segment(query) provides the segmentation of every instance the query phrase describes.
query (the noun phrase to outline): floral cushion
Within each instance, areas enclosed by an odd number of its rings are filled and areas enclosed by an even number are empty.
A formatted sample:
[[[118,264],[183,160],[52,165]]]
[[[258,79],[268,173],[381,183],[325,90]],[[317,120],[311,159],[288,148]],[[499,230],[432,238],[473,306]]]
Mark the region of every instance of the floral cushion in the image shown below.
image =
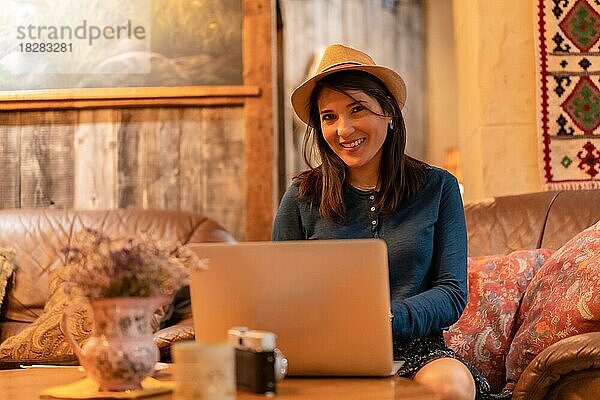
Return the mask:
[[[504,364],[515,330],[515,317],[524,292],[533,277],[553,251],[545,249],[516,251],[508,255],[473,257],[468,258],[468,277],[469,295],[467,305],[460,319],[444,333],[446,342],[457,354],[470,361],[489,381],[493,391],[500,391],[505,384],[505,373]]]
[[[15,255],[14,249],[0,248],[0,306],[2,305],[8,283],[13,271],[13,262]]]
[[[600,330],[600,220],[596,224],[578,234],[552,255],[532,280],[524,295],[517,322],[519,326],[506,359],[507,389],[513,388],[521,374],[534,357],[547,347],[560,340],[578,334]]]

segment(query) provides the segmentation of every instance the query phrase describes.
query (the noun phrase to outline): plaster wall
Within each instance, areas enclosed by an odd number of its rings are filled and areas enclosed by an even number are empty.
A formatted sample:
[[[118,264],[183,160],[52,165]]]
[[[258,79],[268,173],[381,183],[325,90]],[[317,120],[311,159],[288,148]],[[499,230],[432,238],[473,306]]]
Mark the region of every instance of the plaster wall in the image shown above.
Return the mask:
[[[538,166],[538,143],[536,131],[534,41],[533,37],[534,11],[533,3],[520,0],[479,0],[453,0],[457,81],[457,110],[458,144],[460,151],[465,192],[464,197],[465,203],[490,197],[539,191],[541,187]]]
[[[426,89],[427,109],[425,113],[427,126],[427,142],[425,160],[434,165],[444,167],[446,152],[458,145],[457,108],[457,91],[454,28],[452,8],[453,0],[427,0],[425,4],[426,52],[426,64],[427,70]]]

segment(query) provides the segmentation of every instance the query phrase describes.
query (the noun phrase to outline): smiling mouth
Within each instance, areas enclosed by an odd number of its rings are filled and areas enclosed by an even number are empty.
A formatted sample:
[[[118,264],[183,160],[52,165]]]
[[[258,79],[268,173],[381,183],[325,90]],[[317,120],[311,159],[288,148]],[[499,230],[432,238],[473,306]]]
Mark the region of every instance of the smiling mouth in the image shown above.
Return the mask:
[[[356,147],[365,141],[365,138],[361,138],[349,143],[340,143],[341,146],[345,148],[354,148]]]

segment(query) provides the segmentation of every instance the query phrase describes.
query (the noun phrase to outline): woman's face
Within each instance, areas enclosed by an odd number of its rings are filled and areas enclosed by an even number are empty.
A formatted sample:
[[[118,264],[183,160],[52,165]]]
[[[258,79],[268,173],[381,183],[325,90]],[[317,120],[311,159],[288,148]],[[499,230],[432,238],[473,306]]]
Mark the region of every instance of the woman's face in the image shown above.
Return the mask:
[[[364,176],[365,172],[369,178],[374,173],[377,179],[381,157],[381,150],[387,134],[387,126],[391,119],[383,115],[382,108],[376,100],[361,90],[347,91],[352,98],[345,94],[328,88],[323,88],[318,98],[318,107],[322,132],[326,141],[330,147],[344,162],[348,166],[351,177],[359,175]]]

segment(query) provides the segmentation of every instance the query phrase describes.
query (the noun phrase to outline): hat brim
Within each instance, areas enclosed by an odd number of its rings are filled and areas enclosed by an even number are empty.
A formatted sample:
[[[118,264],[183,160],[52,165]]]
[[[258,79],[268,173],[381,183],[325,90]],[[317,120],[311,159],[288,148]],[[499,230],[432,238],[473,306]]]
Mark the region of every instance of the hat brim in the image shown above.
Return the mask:
[[[297,116],[305,123],[309,125],[309,116],[310,112],[309,107],[309,103],[311,95],[318,81],[329,75],[342,71],[357,70],[366,72],[376,77],[381,80],[393,96],[401,109],[404,107],[406,99],[406,86],[401,76],[391,69],[380,65],[345,65],[322,72],[307,80],[299,86],[292,92],[291,99],[292,106]]]

